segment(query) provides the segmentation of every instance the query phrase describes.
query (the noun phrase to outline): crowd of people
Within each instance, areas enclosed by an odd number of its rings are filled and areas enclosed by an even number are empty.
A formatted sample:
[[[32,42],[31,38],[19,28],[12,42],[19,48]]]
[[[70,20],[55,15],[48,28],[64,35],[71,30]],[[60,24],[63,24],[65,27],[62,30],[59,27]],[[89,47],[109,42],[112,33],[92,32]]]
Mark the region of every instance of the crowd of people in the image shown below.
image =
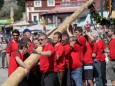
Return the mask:
[[[23,36],[21,37],[19,31],[15,29],[12,33],[12,38],[9,42],[6,48],[6,44],[4,39],[3,38],[3,43],[4,45],[2,46],[4,50],[2,56],[4,57],[6,53],[8,68],[8,76],[10,76],[19,66],[23,67],[28,74],[19,84],[19,86],[94,86],[94,81],[96,84],[96,86],[107,86],[107,80],[111,80],[113,86],[115,85],[115,34],[115,26],[111,26],[108,28],[106,28],[106,32],[103,34],[108,36],[107,37],[109,40],[107,44],[103,39],[101,39],[99,34],[98,31],[85,30],[85,31],[80,27],[72,27],[72,29],[71,30],[68,26],[66,33],[63,34],[59,32],[55,32],[52,39],[48,38],[48,35],[44,33],[40,33],[37,35],[33,37],[31,37],[31,32],[28,28],[23,31]],[[35,66],[31,69],[30,70],[24,62],[27,58],[28,58],[31,53],[39,54],[40,58]],[[40,46],[43,48],[41,52],[36,51],[36,49]],[[107,59],[105,58],[109,58],[109,62]]]

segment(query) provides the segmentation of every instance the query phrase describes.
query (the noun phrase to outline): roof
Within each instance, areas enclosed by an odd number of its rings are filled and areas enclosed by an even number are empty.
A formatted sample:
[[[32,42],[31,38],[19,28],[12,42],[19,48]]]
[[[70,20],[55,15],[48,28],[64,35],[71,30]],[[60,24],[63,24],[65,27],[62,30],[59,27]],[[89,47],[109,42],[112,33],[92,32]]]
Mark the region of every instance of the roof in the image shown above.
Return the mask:
[[[61,13],[69,13],[74,12],[80,7],[76,6],[78,7],[56,7],[46,12],[39,14],[42,15],[48,14]]]

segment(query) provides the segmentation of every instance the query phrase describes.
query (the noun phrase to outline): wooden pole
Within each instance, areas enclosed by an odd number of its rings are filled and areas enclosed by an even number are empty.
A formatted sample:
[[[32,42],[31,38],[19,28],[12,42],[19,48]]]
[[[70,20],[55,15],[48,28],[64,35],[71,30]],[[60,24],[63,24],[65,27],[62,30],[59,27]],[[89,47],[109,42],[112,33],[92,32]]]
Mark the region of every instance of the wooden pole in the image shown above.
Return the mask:
[[[94,1],[95,0],[90,0],[88,1],[82,6],[78,9],[78,7],[75,12],[64,20],[63,23],[58,26],[56,30],[52,32],[53,33],[49,35],[49,38],[53,38],[53,34],[58,31],[62,33],[66,30],[67,26],[68,26],[82,13],[87,7],[88,9],[88,5],[89,7]]]
[[[1,86],[18,86],[18,85],[27,74],[24,70],[24,68],[20,67],[18,67],[10,76]],[[24,63],[26,64],[29,69],[30,69],[37,64],[38,61],[40,56],[39,54],[31,54],[25,61]],[[42,47],[39,47],[35,50],[40,51],[42,50]]]

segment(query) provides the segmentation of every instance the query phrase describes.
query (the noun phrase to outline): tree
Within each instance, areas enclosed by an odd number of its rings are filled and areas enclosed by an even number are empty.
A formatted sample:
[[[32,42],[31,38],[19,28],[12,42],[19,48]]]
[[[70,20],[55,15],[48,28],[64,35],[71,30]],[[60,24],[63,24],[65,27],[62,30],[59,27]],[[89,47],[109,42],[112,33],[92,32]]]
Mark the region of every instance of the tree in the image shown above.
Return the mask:
[[[20,6],[20,7],[24,13],[25,9],[25,4],[26,0],[17,0],[17,5]]]
[[[15,13],[18,11],[18,7],[16,3],[14,2],[12,2],[8,3],[10,2],[5,2],[5,3],[1,9],[1,14],[2,12],[1,16],[6,18],[10,18],[10,12],[11,8],[10,10],[11,6],[14,10],[14,14]]]
[[[0,9],[1,9],[4,3],[4,0],[0,0]]]
[[[16,17],[15,15],[15,20],[18,20],[23,17],[23,12],[25,12],[25,4],[26,0],[17,0],[18,10],[16,15],[15,13]]]

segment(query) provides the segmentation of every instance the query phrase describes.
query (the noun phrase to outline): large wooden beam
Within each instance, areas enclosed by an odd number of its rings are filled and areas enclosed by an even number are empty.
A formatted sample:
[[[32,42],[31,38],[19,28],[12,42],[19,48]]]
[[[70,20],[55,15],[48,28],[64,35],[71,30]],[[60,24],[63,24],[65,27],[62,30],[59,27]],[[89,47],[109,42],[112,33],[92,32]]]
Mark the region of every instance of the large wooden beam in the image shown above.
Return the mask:
[[[10,76],[2,85],[3,86],[18,86],[18,85],[27,74],[24,70],[24,68],[20,67],[18,67],[15,72],[13,72]],[[40,55],[36,54],[31,54],[25,61],[24,63],[28,66],[29,70],[30,69],[37,64],[37,63],[39,59]],[[39,47],[35,50],[40,51],[42,50],[42,47]]]
[[[72,15],[71,15],[64,20],[63,23],[58,26],[56,30],[52,32],[53,33],[49,35],[49,38],[53,38],[53,34],[58,31],[62,33],[66,30],[67,26],[69,26],[80,14],[94,2],[94,0],[90,0],[88,1],[82,6],[78,9],[77,7],[76,10]]]

